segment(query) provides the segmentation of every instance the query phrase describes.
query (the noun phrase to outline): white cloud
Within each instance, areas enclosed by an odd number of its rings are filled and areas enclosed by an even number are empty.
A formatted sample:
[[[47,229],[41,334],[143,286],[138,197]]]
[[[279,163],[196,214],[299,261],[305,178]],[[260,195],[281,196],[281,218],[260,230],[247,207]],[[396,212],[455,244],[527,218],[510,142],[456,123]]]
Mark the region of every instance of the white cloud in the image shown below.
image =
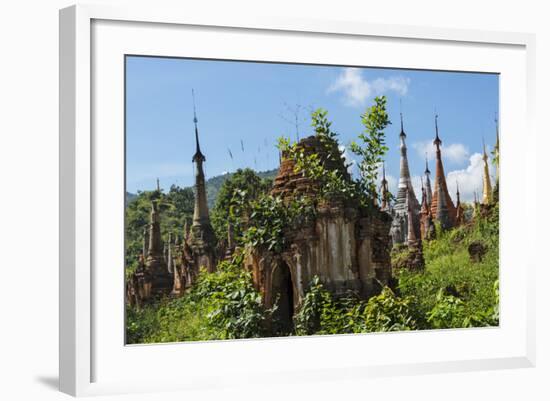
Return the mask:
[[[481,153],[475,153],[470,156],[469,164],[465,169],[450,171],[447,175],[447,185],[453,199],[455,201],[456,185],[458,181],[461,197],[461,201],[472,202],[474,198],[474,191],[477,191],[479,197],[482,197],[482,181],[484,164]],[[494,185],[494,178],[495,170],[493,165],[489,162],[489,170],[492,182]]]
[[[344,101],[347,105],[354,106],[363,106],[366,102],[368,98],[386,93],[392,91],[402,96],[407,95],[410,79],[401,76],[397,76],[388,78],[379,78],[369,81],[363,78],[360,69],[354,68],[344,68],[342,72],[335,81],[328,89],[328,93],[337,92],[343,92],[344,96]]]
[[[442,155],[444,162],[449,162],[455,164],[460,164],[464,162],[468,159],[469,152],[468,148],[464,145],[459,143],[455,143],[447,145],[443,144],[442,143],[441,148]],[[427,155],[429,160],[435,160],[435,146],[433,145],[433,141],[429,140],[428,141],[416,142],[411,145],[417,152],[419,156],[423,158]]]

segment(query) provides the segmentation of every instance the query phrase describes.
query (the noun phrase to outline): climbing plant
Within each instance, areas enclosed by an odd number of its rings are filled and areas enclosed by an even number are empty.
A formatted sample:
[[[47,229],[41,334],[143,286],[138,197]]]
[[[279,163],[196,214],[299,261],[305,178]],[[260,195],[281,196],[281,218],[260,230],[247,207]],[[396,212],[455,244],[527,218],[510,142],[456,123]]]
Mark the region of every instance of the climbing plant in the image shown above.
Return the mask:
[[[284,232],[307,224],[311,222],[315,214],[313,204],[310,199],[303,197],[296,198],[284,203],[281,198],[270,195],[263,195],[250,204],[250,213],[247,223],[247,229],[243,232],[242,242],[247,245],[263,249],[274,252],[281,252],[286,245]]]
[[[358,182],[362,191],[367,194],[367,202],[366,206],[372,206],[374,201],[377,197],[377,188],[378,170],[388,149],[385,142],[385,135],[384,130],[391,123],[389,119],[386,107],[387,100],[385,96],[381,96],[374,99],[375,104],[368,108],[361,116],[361,121],[364,127],[364,131],[360,133],[358,137],[361,142],[352,141],[350,145],[351,151],[360,158],[357,165],[359,170],[359,178]]]
[[[331,130],[331,123],[328,119],[328,112],[323,109],[318,109],[312,112],[312,126],[316,136],[320,141],[323,152],[306,154],[302,145],[298,142],[291,143],[287,138],[280,138],[278,146],[282,153],[286,157],[294,161],[294,171],[303,175],[316,184],[317,188],[317,200],[332,200],[337,199],[348,200],[360,197],[357,185],[349,176],[342,151],[339,147],[336,133]],[[340,165],[344,168],[333,168]]]

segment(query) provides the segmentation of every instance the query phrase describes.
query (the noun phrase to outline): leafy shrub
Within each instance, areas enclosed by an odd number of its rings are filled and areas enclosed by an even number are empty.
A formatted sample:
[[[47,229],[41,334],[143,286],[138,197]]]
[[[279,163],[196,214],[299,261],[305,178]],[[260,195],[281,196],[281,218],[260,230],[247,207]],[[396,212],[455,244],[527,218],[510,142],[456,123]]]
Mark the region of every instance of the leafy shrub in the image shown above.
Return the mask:
[[[216,233],[217,237],[222,239],[227,237],[228,227],[230,222],[236,239],[241,237],[243,229],[243,219],[249,212],[251,202],[257,199],[263,194],[267,193],[271,184],[270,180],[262,179],[256,172],[248,168],[243,169],[239,169],[223,182],[216,198],[214,206],[211,211],[211,217],[212,225]]]
[[[308,198],[300,198],[294,199],[286,203],[279,197],[275,197],[270,195],[263,195],[257,200],[251,203],[251,211],[250,216],[247,222],[247,228],[243,235],[242,243],[256,248],[260,248],[279,253],[286,247],[284,232],[305,225],[312,221],[315,214],[313,205]]]
[[[407,330],[413,330],[417,328],[416,320],[412,308],[411,310],[412,297],[398,298],[390,288],[385,287],[380,295],[370,298],[363,312],[364,319],[365,331],[372,332],[400,331]]]
[[[297,335],[308,335],[313,334],[320,330],[321,324],[321,316],[324,310],[331,307],[332,301],[332,295],[325,289],[316,275],[310,284],[308,292],[305,295],[301,306],[298,313],[294,316],[295,329]]]
[[[272,312],[264,307],[260,295],[253,287],[250,273],[242,268],[242,255],[236,255],[232,261],[221,262],[216,273],[209,273],[204,270],[200,272],[196,283],[189,293],[178,299],[165,299],[156,304],[149,305],[140,310],[129,308],[127,316],[127,339],[129,343],[139,343],[170,342],[196,340],[231,339],[260,337],[267,335],[267,324]]]
[[[360,333],[385,331],[412,330],[417,328],[416,321],[411,307],[412,297],[403,298],[397,297],[390,288],[385,287],[378,296],[371,297],[368,301],[359,300],[353,293],[337,299],[332,296],[330,292],[323,288],[317,276],[311,282],[309,289],[304,298],[303,304],[295,318],[296,335]]]
[[[462,300],[452,295],[444,295],[443,290],[439,290],[436,299],[436,303],[430,312],[429,311],[427,321],[431,324],[432,328],[438,329],[449,328],[462,327],[464,311],[464,304]]]

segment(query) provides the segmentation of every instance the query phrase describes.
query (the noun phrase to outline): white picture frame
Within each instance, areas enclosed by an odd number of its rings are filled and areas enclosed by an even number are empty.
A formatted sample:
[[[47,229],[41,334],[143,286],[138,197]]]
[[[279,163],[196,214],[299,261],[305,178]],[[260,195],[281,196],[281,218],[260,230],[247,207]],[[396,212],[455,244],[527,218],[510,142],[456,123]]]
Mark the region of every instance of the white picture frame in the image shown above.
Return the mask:
[[[520,249],[535,245],[519,237],[519,230],[534,224],[536,211],[522,191],[512,191],[507,182],[520,182],[528,188],[535,180],[535,159],[521,143],[526,137],[533,140],[534,85],[534,36],[528,34],[441,29],[409,26],[377,25],[359,22],[300,20],[273,18],[220,19],[207,15],[187,15],[183,9],[169,11],[153,8],[115,8],[104,6],[79,5],[60,10],[60,390],[74,396],[142,391],[175,390],[244,385],[248,382],[269,383],[276,378],[287,380],[323,380],[347,377],[357,379],[379,376],[535,366],[534,312],[534,271],[537,260],[522,258],[505,245],[516,241]],[[474,70],[483,64],[483,71],[502,73],[506,80],[501,86],[501,147],[502,159],[501,208],[501,324],[500,328],[282,339],[271,339],[125,347],[123,342],[109,340],[110,330],[122,330],[121,311],[114,306],[112,315],[107,310],[108,304],[117,305],[123,295],[120,281],[96,269],[106,260],[116,261],[117,248],[102,252],[98,234],[107,222],[119,221],[125,186],[120,187],[120,127],[121,116],[120,55],[131,53],[182,56],[207,57],[218,54],[217,58],[247,58],[320,63],[330,61],[311,58],[297,46],[324,42],[327,46],[335,38],[344,45],[341,54],[334,50],[332,63],[364,65],[361,57],[344,59],[347,43],[357,46],[399,46],[409,57],[398,65],[386,56],[386,67]],[[194,367],[170,376],[173,359],[183,354]],[[183,49],[176,47],[177,35],[191,35],[204,47]],[[255,35],[260,35],[274,50],[249,49],[246,45]],[[209,363],[217,355],[240,360],[230,367],[222,363],[214,369]],[[219,34],[230,38],[226,51],[207,49],[211,42],[219,41]],[[290,354],[292,366],[287,369],[279,355]],[[443,60],[430,61],[433,50],[425,46],[435,47]],[[375,349],[391,349],[400,355],[376,354]],[[329,361],[313,358],[320,346]],[[153,368],[142,372],[134,369],[141,361]],[[422,358],[411,350],[430,345]],[[513,152],[516,166],[506,162],[507,152]],[[115,236],[107,240],[118,246],[123,239]],[[423,51],[428,55],[423,60],[413,55]],[[270,361],[270,366],[259,363],[259,356]],[[455,59],[462,51],[465,59],[459,64]],[[286,40],[291,40],[295,43],[279,50]],[[102,289],[102,300],[97,298],[98,287]],[[260,52],[250,57],[247,49]],[[518,108],[513,117],[507,111]],[[525,132],[521,138],[512,132]],[[512,214],[512,203],[519,212]],[[456,344],[453,351],[446,344]],[[507,268],[519,264],[521,269]],[[116,203],[112,213],[107,209]],[[107,138],[103,132],[114,133]],[[106,195],[114,188],[114,195]]]

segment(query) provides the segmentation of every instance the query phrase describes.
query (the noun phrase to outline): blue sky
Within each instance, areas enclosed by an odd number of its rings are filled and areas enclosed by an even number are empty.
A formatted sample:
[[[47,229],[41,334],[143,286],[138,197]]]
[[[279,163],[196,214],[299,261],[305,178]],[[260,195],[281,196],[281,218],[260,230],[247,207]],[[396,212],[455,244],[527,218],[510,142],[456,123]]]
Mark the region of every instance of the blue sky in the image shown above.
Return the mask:
[[[434,137],[434,109],[438,114],[446,173],[454,195],[455,181],[459,183],[463,199],[472,200],[474,190],[481,190],[481,161],[482,137],[492,149],[495,139],[495,115],[498,111],[498,75],[486,74],[341,67],[142,57],[131,56],[126,59],[126,136],[127,191],[154,189],[158,176],[162,188],[167,189],[173,184],[188,186],[193,185],[193,168],[191,160],[195,148],[191,88],[195,90],[201,149],[206,156],[205,171],[207,178],[244,167],[250,167],[260,171],[276,168],[278,164],[277,138],[281,136],[296,138],[295,116],[298,116],[300,138],[312,134],[309,119],[310,110],[320,107],[327,109],[342,146],[348,145],[362,130],[360,116],[376,95],[387,95],[391,125],[385,130],[390,150],[385,161],[391,187],[395,190],[399,173],[399,125],[400,101],[403,114],[411,173],[417,192],[420,185],[420,176],[424,169],[424,153],[429,152],[430,169],[435,172],[431,142]],[[351,161],[354,156],[346,152]]]

